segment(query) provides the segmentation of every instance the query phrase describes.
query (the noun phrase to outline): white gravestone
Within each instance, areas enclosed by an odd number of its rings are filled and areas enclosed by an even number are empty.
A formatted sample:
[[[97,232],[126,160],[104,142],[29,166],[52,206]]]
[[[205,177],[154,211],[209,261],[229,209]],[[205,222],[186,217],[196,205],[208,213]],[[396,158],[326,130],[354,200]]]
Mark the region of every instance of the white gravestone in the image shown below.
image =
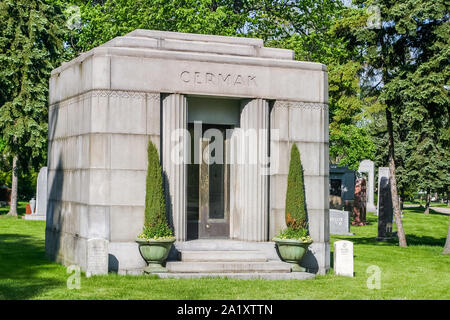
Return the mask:
[[[374,203],[374,162],[370,160],[363,160],[360,164],[358,171],[359,172],[368,172],[367,190],[366,211],[371,212],[375,212],[376,209]]]
[[[47,167],[42,167],[39,172],[37,179],[36,189],[37,188],[36,192],[35,211],[32,207],[32,214],[24,216],[26,220],[46,220],[47,202]],[[30,203],[31,206],[31,200]]]
[[[353,277],[354,264],[353,261],[353,242],[345,240],[341,240],[334,243],[334,274],[337,275]]]
[[[92,275],[102,275],[108,273],[108,253],[109,241],[105,239],[101,238],[94,238],[87,240],[87,255],[86,259],[87,263],[86,276],[89,277]]]
[[[36,207],[36,215],[41,216],[46,216],[47,202],[47,167],[44,167],[40,169],[37,180],[37,195],[36,202],[37,200]]]

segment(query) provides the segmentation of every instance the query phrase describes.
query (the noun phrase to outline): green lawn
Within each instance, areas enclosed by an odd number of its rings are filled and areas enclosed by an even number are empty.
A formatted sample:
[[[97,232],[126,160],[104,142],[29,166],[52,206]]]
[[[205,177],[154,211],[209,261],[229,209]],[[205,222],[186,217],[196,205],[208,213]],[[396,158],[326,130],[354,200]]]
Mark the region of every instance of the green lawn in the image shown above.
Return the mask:
[[[449,217],[437,214],[424,215],[421,208],[405,210],[404,225],[407,235],[409,248],[400,248],[394,243],[381,243],[375,241],[377,227],[376,216],[369,214],[370,225],[362,227],[351,227],[356,236],[332,237],[332,241],[347,239],[354,242],[355,266],[355,278],[338,277],[331,274],[304,281],[293,280],[289,281],[242,280],[220,279],[160,279],[150,276],[120,276],[113,274],[88,278],[81,276],[81,290],[68,290],[66,284],[68,275],[65,267],[48,261],[44,255],[44,231],[45,223],[41,221],[27,221],[0,215],[0,299],[243,299],[414,299],[450,299],[450,256],[441,254],[448,228]],[[382,271],[380,290],[367,288],[366,282],[369,275],[365,272],[370,265],[377,265]]]
[[[450,206],[448,206],[446,202],[442,203],[443,202],[431,202],[430,205],[430,207],[437,207],[446,208],[450,208]],[[425,206],[426,204],[426,202],[424,201],[405,201],[404,204],[420,205]]]
[[[17,211],[19,216],[21,216],[25,214],[26,210],[26,206],[27,202],[19,201],[17,207]],[[0,207],[0,215],[6,215],[9,211],[9,206],[4,206],[6,207]]]

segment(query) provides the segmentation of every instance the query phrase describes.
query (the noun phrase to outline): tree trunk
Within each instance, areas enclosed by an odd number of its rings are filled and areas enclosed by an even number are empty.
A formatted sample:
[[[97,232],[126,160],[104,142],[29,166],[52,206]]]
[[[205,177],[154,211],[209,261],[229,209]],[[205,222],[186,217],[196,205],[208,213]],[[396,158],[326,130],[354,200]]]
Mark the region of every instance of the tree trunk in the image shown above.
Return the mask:
[[[443,254],[450,254],[450,218],[449,220],[449,224],[448,233],[445,245],[443,250]]]
[[[386,107],[386,115],[388,134],[389,160],[390,179],[391,189],[391,193],[393,205],[395,220],[397,228],[397,234],[399,241],[399,247],[407,247],[406,239],[401,217],[401,212],[399,202],[396,180],[395,169],[394,146],[393,128],[392,115],[389,109]]]
[[[18,158],[16,155],[13,157],[12,178],[11,201],[10,208],[8,215],[15,216],[17,216],[17,206],[18,186],[18,166],[17,161],[18,163]]]
[[[426,199],[425,209],[424,213],[427,214],[429,214],[430,204],[431,197],[431,193],[430,190],[427,190]]]

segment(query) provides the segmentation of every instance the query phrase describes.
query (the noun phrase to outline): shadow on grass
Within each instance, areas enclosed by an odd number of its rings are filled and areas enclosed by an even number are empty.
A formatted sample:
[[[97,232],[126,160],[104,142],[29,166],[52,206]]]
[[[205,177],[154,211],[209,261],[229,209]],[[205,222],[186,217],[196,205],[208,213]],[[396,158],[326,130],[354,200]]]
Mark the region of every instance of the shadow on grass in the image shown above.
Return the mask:
[[[49,287],[62,286],[66,282],[53,278],[48,278],[37,275],[37,271],[48,269],[52,263],[45,258],[44,241],[27,235],[15,234],[0,234],[0,269],[0,299],[16,300],[29,299],[46,291]]]

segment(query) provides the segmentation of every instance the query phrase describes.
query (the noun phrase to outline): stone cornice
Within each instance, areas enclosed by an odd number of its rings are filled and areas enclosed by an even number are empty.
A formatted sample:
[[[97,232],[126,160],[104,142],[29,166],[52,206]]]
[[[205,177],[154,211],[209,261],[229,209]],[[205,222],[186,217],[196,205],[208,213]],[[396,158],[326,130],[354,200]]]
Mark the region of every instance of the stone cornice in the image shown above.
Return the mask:
[[[74,100],[83,100],[95,97],[104,97],[127,98],[134,98],[147,99],[156,101],[160,101],[160,93],[152,92],[148,92],[125,90],[98,89],[94,89],[75,96],[69,97],[61,101],[51,104],[49,108],[53,108],[59,105],[59,107],[63,107],[68,104],[73,103]]]
[[[275,101],[274,106],[276,108],[297,108],[311,110],[317,110],[328,111],[328,104],[322,103],[305,102],[297,101],[288,101],[279,100]]]

